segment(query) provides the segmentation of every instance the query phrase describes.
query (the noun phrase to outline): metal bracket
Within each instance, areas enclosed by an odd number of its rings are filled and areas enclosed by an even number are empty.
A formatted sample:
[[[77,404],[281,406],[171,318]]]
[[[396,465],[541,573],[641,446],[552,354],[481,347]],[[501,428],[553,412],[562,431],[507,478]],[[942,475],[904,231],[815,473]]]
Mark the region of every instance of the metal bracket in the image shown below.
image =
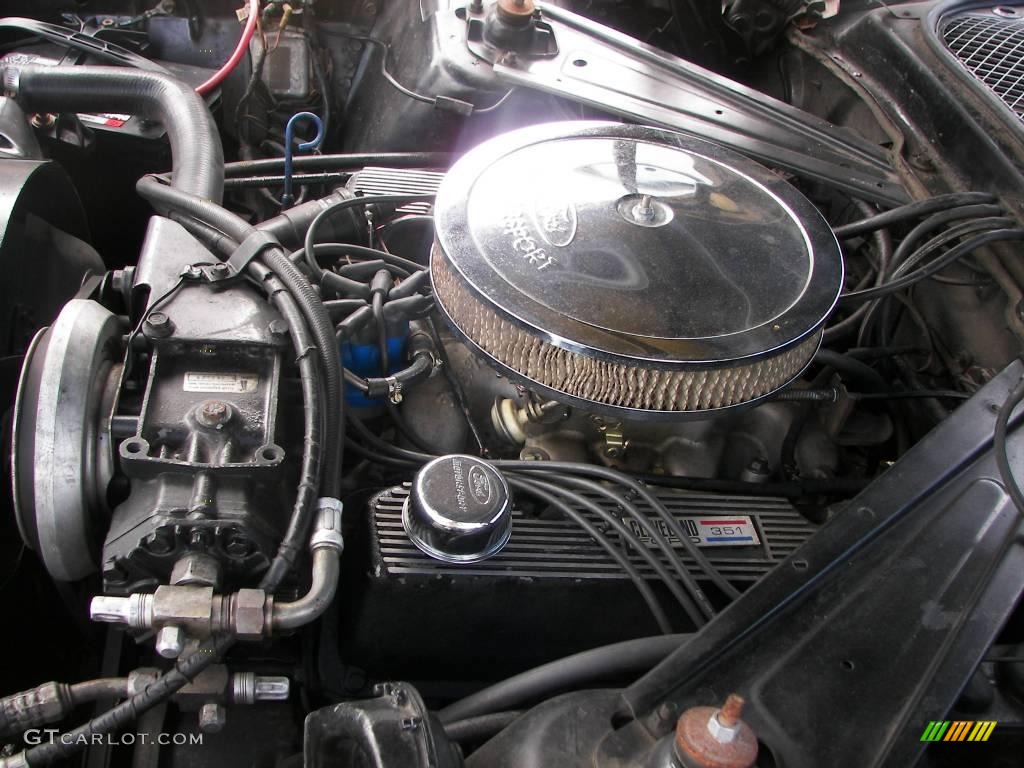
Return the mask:
[[[641,122],[695,135],[737,150],[770,165],[803,176],[823,180],[858,198],[888,205],[898,205],[910,200],[886,150],[840,127],[578,15],[550,5],[543,6],[543,19],[557,41],[557,55],[531,56],[529,51],[519,51],[514,58],[480,50],[480,40],[467,39],[467,46],[474,55],[491,64],[498,79],[511,86],[531,88],[585,104]]]

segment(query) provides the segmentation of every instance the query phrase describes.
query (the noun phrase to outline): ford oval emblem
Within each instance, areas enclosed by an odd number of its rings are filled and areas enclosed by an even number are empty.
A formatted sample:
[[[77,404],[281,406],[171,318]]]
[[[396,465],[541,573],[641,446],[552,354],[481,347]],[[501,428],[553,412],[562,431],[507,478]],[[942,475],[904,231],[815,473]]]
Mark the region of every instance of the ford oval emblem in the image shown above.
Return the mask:
[[[475,466],[471,468],[468,476],[469,484],[469,489],[474,498],[479,504],[485,505],[491,502],[493,492],[490,479],[482,468]]]
[[[556,247],[564,247],[570,244],[576,235],[578,222],[576,209],[573,203],[566,198],[553,196],[542,196],[535,200],[533,208],[534,222],[542,238],[550,245]]]

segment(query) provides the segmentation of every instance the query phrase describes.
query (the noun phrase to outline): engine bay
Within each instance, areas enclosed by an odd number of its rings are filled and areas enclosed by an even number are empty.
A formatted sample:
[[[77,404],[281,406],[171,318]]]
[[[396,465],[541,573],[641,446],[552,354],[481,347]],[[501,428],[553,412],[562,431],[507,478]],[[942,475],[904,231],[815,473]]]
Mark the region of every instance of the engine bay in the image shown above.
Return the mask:
[[[0,337],[8,493],[0,529],[0,583],[9,666],[0,700],[0,768],[85,763],[157,768],[196,765],[423,767],[634,766],[1019,765],[1024,738],[1021,494],[1024,308],[1024,133],[1017,89],[1024,80],[1024,8],[947,2],[902,4],[577,0],[270,1],[12,0],[0,20]]]

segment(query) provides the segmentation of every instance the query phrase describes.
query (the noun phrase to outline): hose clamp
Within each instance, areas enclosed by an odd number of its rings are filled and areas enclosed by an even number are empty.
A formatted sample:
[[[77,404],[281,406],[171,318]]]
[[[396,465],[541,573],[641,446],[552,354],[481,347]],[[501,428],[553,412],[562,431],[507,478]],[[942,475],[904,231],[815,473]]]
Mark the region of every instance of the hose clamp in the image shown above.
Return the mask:
[[[21,74],[21,68],[14,66],[8,66],[3,69],[3,73],[2,84],[4,95],[15,96],[19,94]]]
[[[404,400],[403,389],[403,384],[394,376],[390,376],[384,379],[388,387],[388,398],[392,404],[398,405]]]
[[[314,551],[321,548],[332,548],[340,554],[344,548],[344,542],[342,532],[342,518],[343,504],[339,499],[328,497],[323,497],[318,500],[317,518],[315,528],[310,540],[310,550]]]
[[[261,230],[257,230],[245,238],[227,261],[228,266],[237,274],[244,274],[250,262],[257,258],[265,251],[271,248],[280,247],[279,241],[273,236]]]

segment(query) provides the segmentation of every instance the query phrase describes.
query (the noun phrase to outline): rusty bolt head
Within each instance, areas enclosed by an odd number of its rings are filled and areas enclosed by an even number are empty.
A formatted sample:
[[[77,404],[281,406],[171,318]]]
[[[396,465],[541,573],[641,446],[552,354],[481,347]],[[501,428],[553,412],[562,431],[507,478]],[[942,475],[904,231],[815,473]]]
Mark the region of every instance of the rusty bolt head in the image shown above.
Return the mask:
[[[695,707],[684,712],[677,722],[675,742],[675,753],[680,762],[687,768],[752,768],[756,762],[758,749],[757,738],[750,726],[740,719],[744,702],[742,696],[731,694],[722,708],[704,707]]]
[[[204,402],[199,406],[197,416],[200,423],[210,427],[220,427],[229,421],[231,417],[231,407],[226,402],[215,400],[209,400]]]
[[[520,26],[524,26],[529,23],[533,15],[535,8],[534,0],[498,0],[495,7],[498,18],[509,25]]]

